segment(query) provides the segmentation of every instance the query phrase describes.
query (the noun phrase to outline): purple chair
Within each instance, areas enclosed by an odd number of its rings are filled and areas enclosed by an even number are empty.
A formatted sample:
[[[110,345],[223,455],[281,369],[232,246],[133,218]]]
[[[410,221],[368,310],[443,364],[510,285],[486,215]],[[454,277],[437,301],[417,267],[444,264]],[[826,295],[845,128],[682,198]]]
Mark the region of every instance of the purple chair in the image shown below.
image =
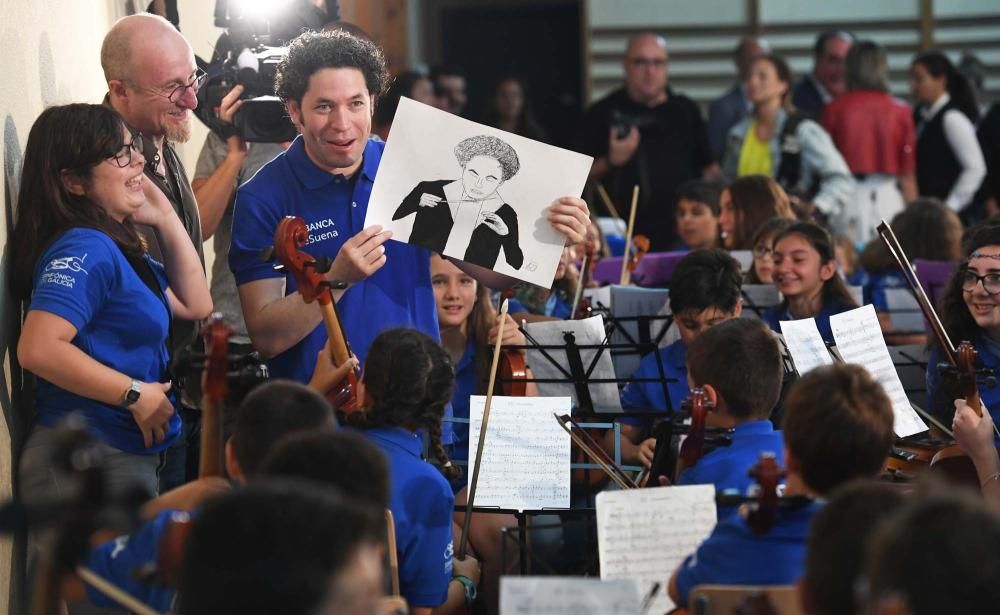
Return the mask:
[[[592,279],[600,285],[614,284],[618,284],[620,280],[621,270],[623,257],[619,256],[602,257],[595,266],[592,275]]]
[[[932,305],[937,310],[945,288],[957,269],[957,263],[949,261],[935,261],[916,259],[913,263],[919,281]],[[933,332],[928,323],[924,323],[928,333],[933,337]]]
[[[641,260],[632,275],[632,279],[638,286],[647,287],[668,287],[678,262],[689,253],[685,251],[672,251],[670,252],[648,253]]]

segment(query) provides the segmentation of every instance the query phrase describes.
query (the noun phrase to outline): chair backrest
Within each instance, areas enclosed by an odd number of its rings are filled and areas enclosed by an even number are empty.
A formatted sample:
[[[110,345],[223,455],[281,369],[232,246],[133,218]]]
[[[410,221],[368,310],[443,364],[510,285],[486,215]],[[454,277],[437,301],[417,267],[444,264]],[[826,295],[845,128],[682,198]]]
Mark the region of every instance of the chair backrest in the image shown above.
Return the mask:
[[[802,615],[797,590],[794,585],[767,586],[722,585],[698,585],[691,592],[689,602],[689,612],[693,615],[732,615],[749,597],[761,595],[766,596],[777,615]]]
[[[623,257],[619,256],[602,257],[596,264],[592,274],[592,279],[600,285],[613,284],[617,284],[620,280],[622,261]]]
[[[957,269],[957,263],[949,261],[935,261],[916,259],[913,264],[916,272],[917,278],[935,311],[937,311],[946,286]],[[925,323],[928,335],[934,335],[933,330],[929,323]]]
[[[678,262],[688,253],[679,251],[668,252],[648,253],[641,260],[633,273],[633,280],[639,285],[645,287],[668,287]]]
[[[913,262],[917,277],[933,306],[937,309],[941,297],[946,286],[957,269],[957,263],[950,261],[933,261],[921,259],[917,259]]]

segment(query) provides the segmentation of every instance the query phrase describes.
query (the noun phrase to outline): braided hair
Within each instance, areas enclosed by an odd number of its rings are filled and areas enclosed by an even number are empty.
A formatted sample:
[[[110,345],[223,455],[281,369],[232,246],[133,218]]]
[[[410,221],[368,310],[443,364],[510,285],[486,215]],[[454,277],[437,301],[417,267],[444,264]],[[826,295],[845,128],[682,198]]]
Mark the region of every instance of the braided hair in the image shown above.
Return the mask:
[[[451,399],[455,377],[453,365],[446,351],[435,340],[415,329],[397,328],[385,331],[376,338],[369,349],[365,365],[364,384],[370,407],[365,414],[365,423],[370,427],[400,427],[412,431],[423,429],[428,433],[431,453],[440,463],[442,473],[450,479],[459,477],[462,471],[450,461],[441,442],[442,423],[445,407]]]

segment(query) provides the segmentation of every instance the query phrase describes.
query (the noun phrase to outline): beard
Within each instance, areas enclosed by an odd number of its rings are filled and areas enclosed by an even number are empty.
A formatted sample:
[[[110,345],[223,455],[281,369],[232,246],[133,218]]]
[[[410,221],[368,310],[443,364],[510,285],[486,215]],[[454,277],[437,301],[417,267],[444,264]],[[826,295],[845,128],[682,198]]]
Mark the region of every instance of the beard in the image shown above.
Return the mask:
[[[192,126],[192,118],[190,112],[183,122],[170,123],[165,126],[165,135],[169,141],[176,143],[185,143],[191,138]]]

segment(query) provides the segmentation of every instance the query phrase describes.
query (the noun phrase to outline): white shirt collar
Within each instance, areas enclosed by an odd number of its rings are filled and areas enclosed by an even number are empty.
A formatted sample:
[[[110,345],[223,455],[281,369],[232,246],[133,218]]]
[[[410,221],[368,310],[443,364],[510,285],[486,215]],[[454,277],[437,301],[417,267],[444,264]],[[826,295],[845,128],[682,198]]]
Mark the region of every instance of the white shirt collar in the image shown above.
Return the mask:
[[[950,102],[950,95],[945,91],[934,103],[928,107],[922,107],[920,110],[920,114],[923,120],[928,121],[932,119],[942,108]]]
[[[833,97],[830,93],[820,82],[814,75],[810,73],[807,76],[812,82],[814,86],[817,90],[824,104],[829,103]]]

